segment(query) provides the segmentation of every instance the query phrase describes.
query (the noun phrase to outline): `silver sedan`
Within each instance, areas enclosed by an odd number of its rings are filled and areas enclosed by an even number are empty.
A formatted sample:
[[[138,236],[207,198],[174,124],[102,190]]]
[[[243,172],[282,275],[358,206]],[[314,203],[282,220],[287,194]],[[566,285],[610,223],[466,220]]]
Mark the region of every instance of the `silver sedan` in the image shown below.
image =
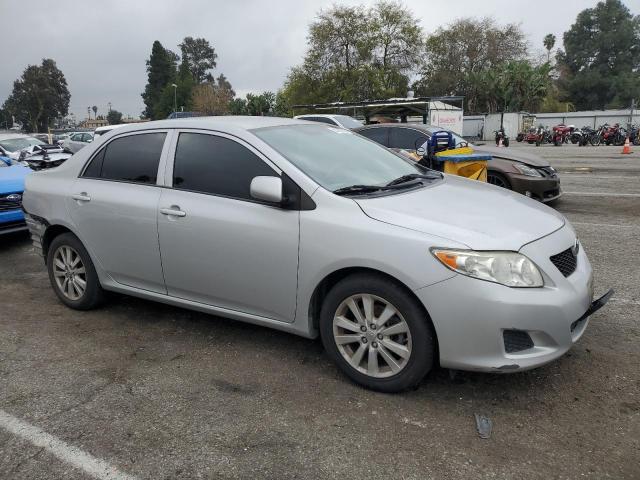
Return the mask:
[[[94,308],[104,300],[105,289],[283,330],[310,338],[320,336],[328,354],[350,379],[375,390],[394,392],[416,386],[436,363],[449,368],[511,373],[539,366],[562,356],[584,333],[591,315],[608,297],[593,302],[592,269],[572,227],[561,214],[531,199],[491,185],[429,170],[349,130],[301,121],[276,118],[215,117],[160,121],[122,127],[105,134],[57,169],[27,176],[24,204],[32,237],[45,259],[53,289],[64,304],[79,310]]]

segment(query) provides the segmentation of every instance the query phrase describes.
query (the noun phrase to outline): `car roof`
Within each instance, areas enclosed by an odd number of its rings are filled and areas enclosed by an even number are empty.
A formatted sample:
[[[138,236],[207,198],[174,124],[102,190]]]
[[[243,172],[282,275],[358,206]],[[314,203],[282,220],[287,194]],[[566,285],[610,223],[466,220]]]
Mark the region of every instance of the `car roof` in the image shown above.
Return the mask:
[[[360,128],[354,129],[357,131],[366,129],[377,128],[411,128],[429,133],[431,133],[434,128],[438,128],[431,125],[427,125],[418,123],[383,123],[379,124],[374,124],[366,125]]]
[[[290,125],[309,125],[307,121],[288,118],[276,117],[246,116],[211,116],[207,117],[193,117],[177,119],[170,119],[122,125],[122,133],[143,130],[168,128],[175,129],[200,129],[230,131],[246,131],[259,128]]]
[[[338,116],[346,116],[348,115],[334,114],[305,114],[301,115],[298,115],[293,118],[296,119],[301,119],[311,117],[317,117],[332,118]]]
[[[20,138],[35,138],[31,135],[30,135],[19,133],[3,133],[1,134],[0,135],[0,141],[4,140]]]

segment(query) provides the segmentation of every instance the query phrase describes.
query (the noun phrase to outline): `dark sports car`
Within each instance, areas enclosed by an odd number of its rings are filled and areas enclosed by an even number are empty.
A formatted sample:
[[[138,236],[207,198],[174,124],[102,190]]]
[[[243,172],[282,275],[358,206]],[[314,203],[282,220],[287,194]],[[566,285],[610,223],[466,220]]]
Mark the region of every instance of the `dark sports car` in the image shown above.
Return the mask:
[[[501,148],[485,145],[472,145],[475,152],[490,154],[493,158],[488,165],[487,181],[492,184],[518,192],[543,202],[552,202],[561,196],[560,180],[554,168],[545,160],[535,155],[507,148]],[[420,124],[394,123],[392,124],[378,124],[365,126],[354,131],[389,148],[400,150],[415,151],[417,147],[425,143],[434,131],[441,131],[441,128]],[[468,143],[462,137],[453,134],[456,142]]]

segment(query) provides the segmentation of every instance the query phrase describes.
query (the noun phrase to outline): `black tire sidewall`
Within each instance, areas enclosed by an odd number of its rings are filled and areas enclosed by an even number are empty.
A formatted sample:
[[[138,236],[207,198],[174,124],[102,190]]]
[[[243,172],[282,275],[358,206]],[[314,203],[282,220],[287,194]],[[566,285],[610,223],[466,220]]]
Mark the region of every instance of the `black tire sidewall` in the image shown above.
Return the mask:
[[[50,282],[54,291],[60,300],[68,307],[79,310],[88,310],[96,307],[102,302],[104,293],[100,284],[98,276],[90,256],[80,240],[73,233],[64,233],[54,238],[48,249],[47,256],[47,268]],[[75,301],[67,298],[60,290],[55,281],[53,273],[53,260],[55,252],[63,245],[71,246],[80,256],[85,268],[85,273],[87,284],[84,294],[81,298]]]
[[[428,315],[419,302],[402,287],[391,280],[380,275],[372,274],[354,274],[338,282],[325,297],[320,316],[320,334],[326,352],[342,371],[355,382],[367,388],[390,393],[402,391],[416,386],[433,367],[435,352],[435,335]],[[358,293],[367,293],[383,298],[394,305],[400,312],[409,326],[412,342],[412,352],[407,365],[396,375],[385,378],[373,378],[354,369],[342,356],[335,342],[333,334],[333,317],[339,305],[347,298]]]

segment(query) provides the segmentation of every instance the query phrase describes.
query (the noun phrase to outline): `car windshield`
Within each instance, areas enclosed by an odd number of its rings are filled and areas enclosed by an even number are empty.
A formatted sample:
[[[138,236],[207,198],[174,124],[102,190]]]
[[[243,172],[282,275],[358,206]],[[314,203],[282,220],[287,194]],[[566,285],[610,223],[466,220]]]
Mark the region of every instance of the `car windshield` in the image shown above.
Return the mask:
[[[45,145],[45,143],[38,139],[33,137],[18,137],[0,141],[0,146],[5,150],[9,152],[15,152],[20,150],[29,148],[36,145]]]
[[[334,118],[343,126],[346,128],[355,129],[353,128],[358,128],[363,126],[363,123],[352,117],[345,115],[336,115]]]
[[[320,125],[289,125],[285,126],[271,127],[252,130],[254,134],[280,153],[289,161],[323,187],[331,191],[354,185],[369,185],[382,186],[404,175],[419,174],[424,173],[424,169],[410,161],[405,159],[374,142],[344,129]]]

